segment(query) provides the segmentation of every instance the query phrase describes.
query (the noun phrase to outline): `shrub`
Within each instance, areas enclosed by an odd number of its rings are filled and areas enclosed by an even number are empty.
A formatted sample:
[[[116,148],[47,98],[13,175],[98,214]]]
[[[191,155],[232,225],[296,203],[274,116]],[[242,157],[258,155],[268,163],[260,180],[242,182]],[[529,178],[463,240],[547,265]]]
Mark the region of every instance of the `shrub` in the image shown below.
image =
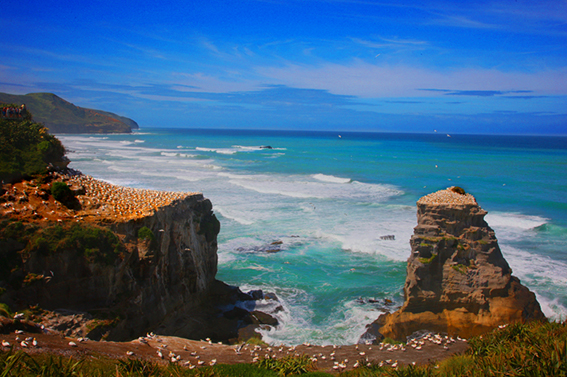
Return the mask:
[[[9,182],[13,182],[25,177],[30,177],[36,174],[40,174],[45,173],[49,164],[56,165],[64,161],[65,149],[58,139],[48,133],[47,128],[40,124],[34,122],[29,119],[17,120],[0,119],[0,179]]]
[[[69,201],[70,199],[74,198],[74,194],[73,193],[67,184],[64,182],[57,181],[52,184],[51,189],[51,193],[55,199],[56,200],[60,202],[65,203]]]
[[[144,226],[138,230],[138,238],[144,240],[148,240],[152,241],[155,240],[155,237],[152,231],[148,227]]]
[[[428,258],[418,258],[421,263],[424,264],[428,264],[432,262],[437,256],[437,254],[432,254],[432,256]]]
[[[8,305],[4,303],[0,303],[0,316],[11,318],[13,315],[13,314]]]
[[[466,193],[464,189],[460,187],[454,186],[455,187],[451,187],[451,191],[457,193],[461,195],[465,195]]]
[[[112,264],[119,255],[125,250],[123,245],[119,239],[114,233],[107,229],[94,226],[86,226],[77,223],[65,228],[59,225],[47,227],[36,233],[30,241],[28,248],[28,252],[39,252],[46,255],[66,250],[76,250],[79,255],[82,255],[91,263],[97,262],[107,264]]]

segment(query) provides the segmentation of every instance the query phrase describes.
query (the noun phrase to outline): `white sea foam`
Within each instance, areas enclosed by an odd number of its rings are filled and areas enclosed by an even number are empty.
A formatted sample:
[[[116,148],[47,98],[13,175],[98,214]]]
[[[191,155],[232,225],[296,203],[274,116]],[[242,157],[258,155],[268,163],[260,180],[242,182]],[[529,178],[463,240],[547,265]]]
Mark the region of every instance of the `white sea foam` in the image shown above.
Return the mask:
[[[546,223],[550,220],[539,216],[531,216],[518,213],[511,213],[491,212],[486,215],[485,218],[488,223],[493,229],[500,228],[504,228],[515,229],[524,231],[525,230],[533,229]]]
[[[145,140],[141,140],[137,139],[133,142],[138,143],[145,143]]]
[[[238,216],[233,214],[228,211],[217,205],[216,204],[215,209],[215,210],[221,214],[224,218],[232,220],[237,222],[243,225],[251,225],[255,222]]]
[[[350,183],[352,179],[348,178],[344,178],[336,177],[331,175],[319,174],[315,174],[311,176],[316,179],[324,182],[337,183]]]
[[[263,148],[260,146],[248,146],[234,145],[231,147],[239,149],[243,151],[255,151],[260,150]]]
[[[296,198],[333,199],[357,200],[371,202],[376,202],[383,201],[392,196],[402,194],[399,190],[387,185],[362,183],[354,181],[349,185],[338,184],[319,180],[311,180],[312,176],[256,175],[251,178],[248,176],[233,176],[229,182],[240,187],[260,193],[286,196]]]
[[[558,298],[551,299],[541,295],[541,294],[534,290],[534,292],[542,310],[546,317],[551,320],[561,322],[567,320],[567,308],[560,303]]]
[[[536,253],[530,252],[513,247],[504,243],[500,243],[500,247],[504,256],[513,270],[514,275],[518,276],[525,283],[529,285],[536,284],[551,284],[564,287],[567,292],[567,264]]]
[[[212,148],[196,147],[195,149],[199,151],[208,152],[213,152],[221,154],[233,154],[237,153],[237,150],[228,148]]]

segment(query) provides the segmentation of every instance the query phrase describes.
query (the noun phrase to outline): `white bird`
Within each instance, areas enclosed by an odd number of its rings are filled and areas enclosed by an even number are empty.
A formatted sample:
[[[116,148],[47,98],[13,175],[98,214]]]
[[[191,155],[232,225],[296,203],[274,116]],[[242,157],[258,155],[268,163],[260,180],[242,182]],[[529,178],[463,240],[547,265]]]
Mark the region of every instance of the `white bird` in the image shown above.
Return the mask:
[[[202,361],[198,361],[198,365],[203,365],[205,362],[201,360]]]
[[[161,351],[159,350],[157,350],[157,353],[158,357],[162,358],[163,360],[163,355]]]
[[[10,347],[11,345],[8,341],[4,340],[2,342],[2,346],[5,347]]]
[[[36,339],[34,338],[33,337],[32,344],[34,347],[38,347],[38,343]]]
[[[135,353],[131,351],[127,351],[126,354],[129,356],[133,356],[134,354]]]
[[[67,344],[69,344],[69,346],[73,347],[77,347],[77,344],[75,342],[71,341]]]
[[[216,364],[217,360],[215,359],[214,359],[209,363],[212,367],[213,366]]]
[[[24,341],[21,341],[20,345],[22,345],[20,346],[26,348],[28,347],[28,343]]]
[[[14,315],[14,319],[20,319],[24,318],[24,314],[22,313],[17,313]]]
[[[15,330],[15,334],[23,334],[23,331],[21,330]]]

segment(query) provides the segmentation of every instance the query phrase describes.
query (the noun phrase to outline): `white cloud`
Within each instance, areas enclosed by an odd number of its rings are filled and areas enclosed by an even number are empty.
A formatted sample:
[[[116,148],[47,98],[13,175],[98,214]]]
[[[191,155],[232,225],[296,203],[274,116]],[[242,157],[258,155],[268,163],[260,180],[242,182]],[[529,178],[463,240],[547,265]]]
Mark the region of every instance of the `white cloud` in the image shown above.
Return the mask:
[[[376,65],[357,60],[348,65],[328,63],[317,67],[313,66],[291,64],[284,67],[257,67],[257,72],[271,82],[292,87],[316,89],[324,89],[335,94],[352,95],[370,98],[377,97],[393,97],[438,96],[440,93],[426,93],[417,89],[431,88],[457,90],[497,90],[501,91],[530,90],[539,95],[567,95],[567,69],[563,69],[529,73],[525,72],[504,72],[494,69],[468,68],[440,71],[429,69],[424,67]]]

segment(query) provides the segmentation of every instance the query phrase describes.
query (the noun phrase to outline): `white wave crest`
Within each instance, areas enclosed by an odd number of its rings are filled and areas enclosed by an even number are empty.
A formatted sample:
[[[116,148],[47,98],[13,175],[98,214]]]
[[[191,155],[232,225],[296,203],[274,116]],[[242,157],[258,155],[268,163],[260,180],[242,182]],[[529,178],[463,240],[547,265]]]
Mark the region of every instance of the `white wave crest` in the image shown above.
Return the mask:
[[[237,222],[243,225],[251,225],[255,222],[235,215],[224,209],[216,205],[215,210],[220,213],[223,217]]]
[[[533,229],[546,223],[550,220],[539,216],[534,216],[526,215],[518,213],[493,212],[487,214],[485,218],[489,225],[493,228],[514,228],[520,230],[528,230]]]
[[[311,176],[317,180],[325,182],[336,183],[350,183],[352,180],[349,178],[344,178],[336,177],[331,175],[319,174],[315,174]]]
[[[212,148],[196,147],[195,149],[199,151],[208,152],[213,152],[221,154],[233,154],[237,153],[237,150],[228,148]]]

